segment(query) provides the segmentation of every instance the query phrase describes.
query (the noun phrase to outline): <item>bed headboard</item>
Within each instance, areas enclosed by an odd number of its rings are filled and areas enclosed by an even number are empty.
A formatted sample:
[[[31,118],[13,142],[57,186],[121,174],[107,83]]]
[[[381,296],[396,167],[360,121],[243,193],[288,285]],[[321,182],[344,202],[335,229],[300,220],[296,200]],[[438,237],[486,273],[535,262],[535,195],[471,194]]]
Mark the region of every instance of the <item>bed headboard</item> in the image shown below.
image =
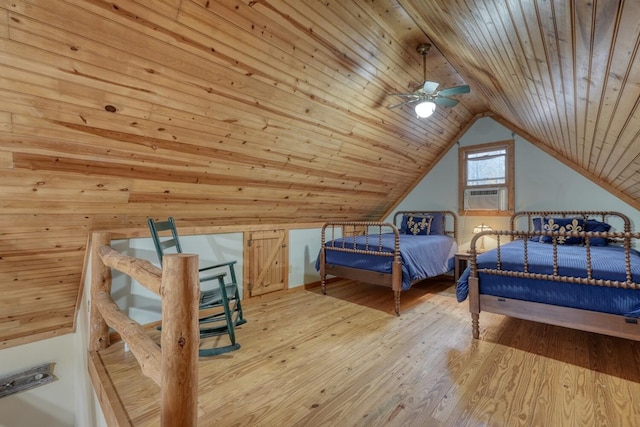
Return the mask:
[[[458,239],[457,222],[457,217],[454,212],[450,211],[437,211],[433,210],[425,211],[418,211],[415,210],[411,211],[399,211],[394,214],[393,220],[393,224],[400,230],[403,215],[420,215],[439,214],[443,214],[445,222],[445,233],[453,237],[457,243]]]
[[[630,220],[626,215],[619,212],[611,211],[520,211],[514,213],[510,219],[510,231],[533,231],[533,218],[540,217],[560,217],[564,218],[571,217],[581,217],[585,219],[593,219],[604,222],[610,223],[613,227],[625,232],[631,232],[631,224]],[[522,225],[523,218],[527,218],[525,228],[515,228]],[[617,228],[622,226],[622,229]]]

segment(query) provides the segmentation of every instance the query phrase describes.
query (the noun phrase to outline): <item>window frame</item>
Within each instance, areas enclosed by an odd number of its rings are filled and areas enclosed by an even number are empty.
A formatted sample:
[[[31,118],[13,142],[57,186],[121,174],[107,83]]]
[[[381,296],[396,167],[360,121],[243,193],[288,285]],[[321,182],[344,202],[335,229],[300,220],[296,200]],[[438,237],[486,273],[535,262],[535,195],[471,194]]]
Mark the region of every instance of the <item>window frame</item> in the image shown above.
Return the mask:
[[[458,209],[459,215],[474,216],[509,216],[513,214],[515,210],[515,178],[514,155],[514,139],[506,140],[482,144],[460,147],[458,148],[459,170],[459,186]],[[505,184],[479,185],[467,186],[467,158],[470,153],[478,153],[494,151],[501,149],[506,149],[505,180]],[[494,188],[497,187],[503,187],[507,189],[507,210],[464,210],[464,196],[465,190],[471,189]]]

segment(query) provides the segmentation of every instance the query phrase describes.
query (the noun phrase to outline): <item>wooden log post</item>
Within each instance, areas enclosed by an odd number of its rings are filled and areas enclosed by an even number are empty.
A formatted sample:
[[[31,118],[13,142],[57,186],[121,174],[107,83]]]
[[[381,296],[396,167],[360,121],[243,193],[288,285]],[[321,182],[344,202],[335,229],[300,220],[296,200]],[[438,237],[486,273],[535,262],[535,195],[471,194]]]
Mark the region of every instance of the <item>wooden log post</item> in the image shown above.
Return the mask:
[[[198,370],[199,327],[198,320],[199,290],[198,256],[187,254],[173,254],[164,256],[162,274],[162,317],[163,321],[161,339],[162,348],[161,426],[178,426],[189,427],[197,425]]]
[[[98,294],[102,292],[109,294],[111,293],[111,269],[104,265],[100,257],[98,249],[105,245],[110,245],[111,239],[109,232],[93,232],[91,242],[91,281],[90,298],[89,302],[90,306],[89,323],[89,351],[96,351],[104,349],[109,346],[109,328],[94,302]]]

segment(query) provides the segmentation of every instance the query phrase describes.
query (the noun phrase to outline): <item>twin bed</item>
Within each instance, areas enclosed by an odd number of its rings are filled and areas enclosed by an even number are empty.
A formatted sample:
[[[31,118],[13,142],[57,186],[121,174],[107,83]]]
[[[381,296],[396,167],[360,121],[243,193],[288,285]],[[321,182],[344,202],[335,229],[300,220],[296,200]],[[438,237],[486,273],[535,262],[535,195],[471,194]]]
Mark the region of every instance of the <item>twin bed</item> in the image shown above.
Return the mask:
[[[638,321],[640,310],[640,254],[634,247],[640,234],[630,232],[630,221],[625,215],[615,212],[592,212],[578,211],[544,212],[517,212],[511,219],[511,229],[507,231],[490,231],[479,234],[472,241],[472,255],[469,266],[459,279],[456,289],[457,299],[461,302],[468,298],[474,339],[479,337],[479,313],[485,311],[530,320],[636,340],[640,340]],[[475,241],[483,236],[492,236],[497,242],[496,248],[481,254],[475,252]]]
[[[457,247],[457,220],[455,214],[449,211],[400,211],[395,214],[393,223],[360,221],[326,223],[322,228],[322,237],[321,249],[316,264],[316,269],[320,272],[322,291],[326,295],[326,277],[330,275],[391,287],[394,294],[394,308],[396,315],[400,315],[400,294],[417,282],[449,272],[453,269],[454,258]]]

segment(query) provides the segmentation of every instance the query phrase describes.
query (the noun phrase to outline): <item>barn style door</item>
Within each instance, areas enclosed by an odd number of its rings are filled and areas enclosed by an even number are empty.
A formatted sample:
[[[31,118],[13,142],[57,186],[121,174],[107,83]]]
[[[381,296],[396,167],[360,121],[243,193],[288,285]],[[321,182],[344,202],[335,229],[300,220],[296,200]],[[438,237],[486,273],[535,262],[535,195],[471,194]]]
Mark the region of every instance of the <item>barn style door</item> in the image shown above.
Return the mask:
[[[245,242],[245,252],[248,256],[247,263],[248,268],[246,272],[247,283],[249,292],[248,297],[256,296],[288,288],[288,233],[284,230],[268,230],[266,231],[255,231],[244,233],[248,237]]]

